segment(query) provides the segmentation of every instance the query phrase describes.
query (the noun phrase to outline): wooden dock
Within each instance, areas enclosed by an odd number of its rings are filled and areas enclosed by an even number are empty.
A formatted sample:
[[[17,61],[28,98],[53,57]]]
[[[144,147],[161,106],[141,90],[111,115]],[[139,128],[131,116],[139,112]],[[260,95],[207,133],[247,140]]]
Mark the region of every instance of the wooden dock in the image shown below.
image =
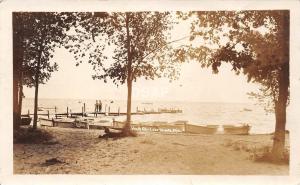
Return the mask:
[[[67,107],[65,113],[57,113],[57,108],[56,106],[52,108],[39,108],[39,111],[46,111],[46,113],[37,113],[38,116],[45,116],[49,119],[54,117],[55,118],[59,118],[63,117],[72,118],[80,116],[83,117],[97,117],[98,115],[115,116],[124,116],[128,114],[125,112],[120,112],[120,107],[118,108],[118,112],[111,112],[111,110],[109,106],[107,110],[105,106],[105,112],[97,112],[96,110],[91,112],[86,111],[86,109],[85,102],[82,107],[82,111],[80,112],[72,112],[72,110]],[[136,115],[153,114],[172,113],[182,113],[182,110],[176,109],[158,109],[158,111],[154,111],[153,109],[149,111],[145,109],[143,110],[139,110],[138,106],[136,109],[136,112],[131,112],[131,115]],[[23,114],[22,116],[26,116],[29,117],[35,114],[31,113],[30,113],[29,109],[27,114]],[[49,109],[55,110],[54,111],[54,113],[50,113]],[[47,109],[48,110],[43,110],[43,109]]]

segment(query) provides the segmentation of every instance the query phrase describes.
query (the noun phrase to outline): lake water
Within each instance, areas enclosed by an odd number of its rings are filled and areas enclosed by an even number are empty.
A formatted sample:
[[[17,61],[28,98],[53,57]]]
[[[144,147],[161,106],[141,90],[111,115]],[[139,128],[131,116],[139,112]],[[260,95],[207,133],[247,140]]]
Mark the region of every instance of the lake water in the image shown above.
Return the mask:
[[[275,117],[273,113],[266,114],[263,108],[254,104],[248,103],[221,103],[187,102],[152,102],[132,101],[132,112],[136,112],[137,106],[139,110],[152,110],[156,111],[160,108],[176,108],[183,110],[183,113],[172,114],[136,115],[132,115],[132,120],[145,122],[150,121],[164,121],[171,122],[179,120],[187,120],[190,124],[209,125],[216,125],[246,123],[252,126],[250,133],[270,133],[274,131],[275,127]],[[94,111],[94,105],[96,100],[88,99],[39,99],[39,107],[52,108],[57,107],[57,113],[66,113],[67,107],[73,112],[81,112],[83,104],[84,102],[86,105],[86,111],[90,112]],[[118,112],[118,108],[120,108],[120,112],[126,112],[126,101],[120,101],[102,100],[103,107],[101,111],[107,110],[110,106],[110,112]],[[30,98],[25,98],[23,102],[22,114],[26,114],[29,110],[33,114],[34,99]],[[126,119],[126,116],[116,116],[115,119],[121,121]],[[54,109],[49,109],[50,113],[54,113]]]

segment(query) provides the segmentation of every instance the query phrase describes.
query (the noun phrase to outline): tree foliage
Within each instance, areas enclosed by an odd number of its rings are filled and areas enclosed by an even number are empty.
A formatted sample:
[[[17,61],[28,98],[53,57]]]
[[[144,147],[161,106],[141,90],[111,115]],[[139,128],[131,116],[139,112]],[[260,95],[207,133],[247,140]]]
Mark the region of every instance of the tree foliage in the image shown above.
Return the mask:
[[[22,96],[16,97],[18,93],[20,95],[22,94],[22,86],[25,85],[29,87],[36,87],[35,100],[35,104],[34,127],[36,127],[36,122],[37,118],[36,111],[37,113],[38,84],[42,84],[47,82],[52,75],[50,74],[58,69],[58,65],[54,62],[49,62],[53,55],[55,48],[60,46],[63,42],[66,29],[69,29],[70,25],[68,19],[67,13],[45,12],[15,12],[13,15],[14,25],[13,23],[14,35],[14,83],[16,84],[14,87],[14,91],[19,91],[14,96],[14,107],[19,106],[19,117],[21,113]]]
[[[166,51],[171,49],[167,42],[169,38],[165,32],[172,28],[172,23],[169,12],[126,12],[128,13],[118,12],[109,13],[103,12],[98,12],[92,13],[89,12],[85,13],[76,13],[77,24],[74,30],[77,34],[69,37],[69,44],[65,47],[74,55],[78,65],[85,60],[94,66],[95,73],[93,76],[94,79],[102,79],[106,82],[108,79],[112,79],[114,83],[118,85],[126,83],[128,72],[128,52],[126,22],[126,18],[128,18],[129,34],[130,39],[129,48],[130,59],[132,64],[132,76],[129,78],[135,81],[142,76],[148,79],[152,79],[164,76],[172,78],[176,78],[177,71],[174,67],[174,61],[170,60],[171,54]],[[104,55],[110,52],[111,56]]]
[[[269,10],[267,11],[212,11],[190,12],[186,14],[178,12],[179,17],[186,19],[194,17],[191,26],[191,33],[190,40],[200,38],[210,43],[211,48],[202,45],[194,47],[188,47],[184,48],[180,51],[179,60],[185,60],[189,58],[195,59],[201,62],[205,67],[211,67],[213,71],[217,73],[219,68],[223,62],[230,63],[233,69],[237,74],[242,73],[248,77],[248,81],[257,82],[262,85],[260,94],[250,93],[264,102],[263,96],[270,99],[272,101],[267,101],[267,105],[272,105],[275,110],[276,122],[275,136],[273,148],[274,156],[279,156],[283,152],[286,115],[286,107],[288,103],[289,95],[289,12],[286,10]],[[205,57],[201,54],[194,54],[203,52],[205,50]]]
[[[22,69],[24,80],[24,85],[31,87],[35,85],[35,75],[37,62],[41,57],[41,62],[39,79],[39,83],[42,84],[48,81],[51,76],[51,73],[57,70],[58,66],[56,62],[50,61],[51,58],[53,58],[53,53],[56,47],[59,47],[64,39],[64,34],[65,30],[68,25],[65,20],[66,16],[62,13],[48,12],[16,12],[14,15],[18,24],[14,25],[14,36],[18,38],[18,43],[17,47],[23,51],[22,60]]]

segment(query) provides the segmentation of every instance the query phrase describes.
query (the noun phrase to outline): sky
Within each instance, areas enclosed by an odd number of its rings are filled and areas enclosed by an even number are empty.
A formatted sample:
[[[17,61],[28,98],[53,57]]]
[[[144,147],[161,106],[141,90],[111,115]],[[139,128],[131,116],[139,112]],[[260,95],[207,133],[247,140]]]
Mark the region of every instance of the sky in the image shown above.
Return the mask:
[[[230,65],[222,64],[218,74],[213,74],[211,68],[201,68],[199,62],[191,61],[181,65],[180,74],[179,79],[170,83],[169,80],[164,78],[152,80],[138,79],[133,85],[133,100],[156,101],[185,101],[208,102],[249,102],[253,101],[248,98],[247,92],[255,91],[259,88],[259,84],[248,83],[244,75],[237,75],[232,71]],[[105,83],[101,80],[93,80],[91,76],[94,73],[91,65],[86,62],[81,64],[77,67],[75,66],[76,62],[72,54],[63,48],[57,48],[54,53],[54,57],[50,60],[57,62],[59,67],[58,71],[54,72],[46,85],[40,85],[39,92],[39,98],[57,98],[80,99],[104,99],[127,100],[127,88],[126,84],[118,87],[111,82]],[[172,37],[171,40],[175,40],[183,37],[189,35],[189,23],[182,22],[175,26],[171,33]],[[34,88],[24,88],[24,94],[26,98],[34,98]],[[186,44],[188,39],[180,41],[177,45]]]
[[[133,100],[181,101],[214,102],[249,102],[246,92],[256,91],[260,87],[256,84],[248,83],[245,75],[237,75],[232,71],[230,65],[222,65],[218,74],[213,74],[211,68],[201,68],[200,64],[196,62],[190,62],[181,65],[181,73],[179,79],[170,83],[169,80],[164,78],[153,80],[138,79],[133,85]],[[124,85],[118,87],[111,82],[105,83],[101,80],[93,80],[91,76],[93,73],[92,66],[87,63],[84,63],[76,67],[74,58],[69,52],[64,49],[57,49],[53,59],[58,63],[59,67],[58,71],[54,72],[48,82],[44,85],[40,85],[39,90],[39,97],[44,98],[96,99],[107,99],[126,100],[127,96],[127,87]],[[24,88],[24,93],[25,97],[30,98],[34,97],[34,88]]]

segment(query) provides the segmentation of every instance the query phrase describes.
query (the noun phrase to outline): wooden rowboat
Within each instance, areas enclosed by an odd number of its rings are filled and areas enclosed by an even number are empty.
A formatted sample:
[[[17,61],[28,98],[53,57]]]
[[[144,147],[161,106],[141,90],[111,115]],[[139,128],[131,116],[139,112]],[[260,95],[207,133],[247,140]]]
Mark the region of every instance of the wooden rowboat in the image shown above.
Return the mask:
[[[217,132],[218,126],[219,125],[211,125],[205,126],[195,125],[189,124],[185,124],[184,127],[185,127],[185,131],[186,133],[203,134],[215,134]]]
[[[69,119],[71,120],[65,119],[53,119],[53,124],[55,127],[68,128],[74,128],[76,127],[75,122],[76,121]]]
[[[21,125],[30,125],[30,124],[32,120],[32,118],[30,117],[21,117]]]
[[[88,123],[86,122],[77,121],[72,119],[53,119],[39,118],[39,124],[42,126],[58,127],[65,128],[87,128]]]
[[[223,125],[224,133],[225,134],[241,135],[248,135],[250,130],[251,126],[247,124],[239,126],[237,125],[238,126],[234,125]]]
[[[54,123],[52,119],[40,118],[39,117],[39,122],[40,126],[48,126],[53,127],[54,125]]]

